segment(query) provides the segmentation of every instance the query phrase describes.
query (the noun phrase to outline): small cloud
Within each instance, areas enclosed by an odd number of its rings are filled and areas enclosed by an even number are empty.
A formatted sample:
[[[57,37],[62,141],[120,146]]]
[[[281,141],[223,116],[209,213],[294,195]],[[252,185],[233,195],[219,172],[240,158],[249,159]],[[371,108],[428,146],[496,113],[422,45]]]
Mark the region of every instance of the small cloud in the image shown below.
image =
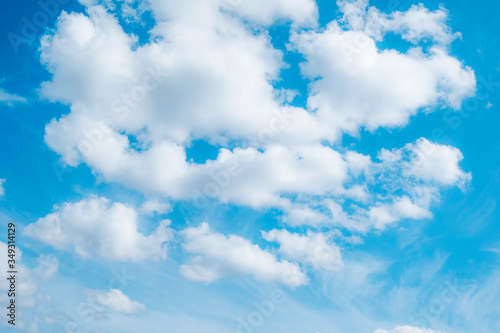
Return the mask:
[[[491,102],[488,102],[486,106],[487,109],[489,109],[494,106],[493,105]]]
[[[167,213],[171,211],[171,207],[169,203],[162,202],[157,199],[153,199],[155,200],[149,200],[143,203],[141,208],[141,212],[146,215],[163,214]]]
[[[486,248],[482,251],[490,252],[500,255],[500,246],[493,246],[495,247]]]
[[[0,197],[3,197],[5,194],[5,189],[3,185],[5,183],[6,179],[0,179]]]
[[[270,242],[278,242],[280,246],[278,251],[289,259],[311,266],[315,269],[322,269],[332,271],[340,271],[343,267],[342,259],[339,247],[330,242],[327,234],[309,232],[305,235],[290,232],[284,229],[280,230],[274,229],[268,232],[262,232],[263,238]]]
[[[96,296],[96,301],[100,304],[108,307],[116,311],[127,314],[131,314],[136,313],[146,308],[145,305],[136,301],[133,301],[120,290],[116,289],[113,289],[106,293],[102,293],[98,292]]]
[[[27,102],[26,98],[13,94],[7,93],[4,89],[0,89],[0,104],[5,104],[9,106],[11,106],[16,103],[27,103]]]

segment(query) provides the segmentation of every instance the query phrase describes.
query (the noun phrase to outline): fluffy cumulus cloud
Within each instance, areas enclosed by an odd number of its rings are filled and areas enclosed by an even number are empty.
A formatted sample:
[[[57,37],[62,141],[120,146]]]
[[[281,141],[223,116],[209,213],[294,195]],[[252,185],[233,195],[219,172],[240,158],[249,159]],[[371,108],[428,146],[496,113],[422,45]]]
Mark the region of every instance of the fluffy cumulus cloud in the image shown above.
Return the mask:
[[[261,249],[260,247],[237,235],[228,236],[212,231],[207,223],[202,223],[199,227],[186,229],[182,232],[185,242],[183,246],[187,252],[194,255],[190,262],[181,266],[181,272],[186,278],[197,281],[212,282],[223,277],[235,275],[250,275],[259,280],[280,282],[292,287],[296,287],[306,284],[308,280],[305,274],[296,263],[292,263],[288,261],[278,261],[274,255]]]
[[[408,145],[404,148],[413,155],[412,161],[404,165],[404,173],[425,181],[433,182],[443,185],[463,185],[471,179],[471,174],[465,172],[459,167],[459,163],[463,158],[462,153],[456,148],[444,145],[434,144],[423,138],[414,143]]]
[[[312,127],[319,126],[309,113],[302,109],[280,106],[271,82],[282,68],[281,53],[273,48],[267,36],[253,34],[239,21],[215,8],[212,2],[188,1],[184,4],[171,4],[153,11],[160,17],[170,17],[169,21],[158,25],[152,33],[158,36],[158,41],[137,47],[133,37],[125,34],[116,20],[101,7],[90,7],[87,14],[64,14],[59,18],[57,32],[42,39],[42,60],[53,74],[52,80],[42,85],[41,92],[47,99],[64,101],[71,104],[72,112],[63,118],[53,121],[46,127],[46,143],[61,155],[64,163],[74,166],[83,161],[110,181],[120,182],[145,192],[155,192],[175,198],[194,196],[194,184],[206,184],[215,168],[228,169],[233,164],[246,164],[246,170],[240,178],[260,176],[252,186],[256,188],[275,174],[274,161],[282,157],[291,163],[285,176],[297,177],[299,172],[307,171],[306,179],[320,171],[319,176],[334,177],[333,189],[343,175],[338,154],[327,147],[315,146],[303,146],[297,149],[277,144],[262,152],[256,150],[265,139],[267,130],[286,141],[306,132],[312,133],[311,128],[297,128],[299,123]],[[218,159],[214,163],[201,166],[186,162],[185,144],[194,138],[208,138],[216,142],[225,142],[231,139],[243,140],[254,147],[221,150]],[[261,201],[286,191],[298,192],[304,188],[304,183],[292,189],[286,179],[277,179],[277,184],[271,184]],[[238,203],[256,205],[253,195],[246,199],[243,189],[233,197]],[[221,200],[226,202],[238,186],[233,186],[227,190],[230,194],[221,194]],[[240,161],[245,153],[257,157],[251,162]],[[204,20],[194,19],[192,12],[203,11]],[[294,122],[293,130],[282,129],[287,122]],[[133,145],[126,134],[136,137],[138,142]],[[250,170],[256,167],[264,171],[263,176]],[[289,121],[284,114],[289,114],[300,121]],[[326,165],[319,171],[315,164]]]
[[[263,238],[270,242],[275,242],[279,243],[279,252],[286,257],[292,260],[311,266],[316,269],[322,269],[334,271],[342,269],[343,265],[340,249],[335,245],[328,241],[329,236],[321,233],[314,233],[310,232],[305,235],[290,232],[286,230],[277,230],[275,229],[268,232],[262,232]]]
[[[433,329],[424,329],[408,326],[399,326],[391,330],[387,330],[379,329],[375,330],[374,333],[444,333],[444,332],[432,330]]]
[[[96,301],[97,303],[108,307],[116,311],[126,314],[133,314],[145,309],[145,305],[136,301],[133,301],[119,289],[113,289],[105,293],[101,292],[96,292]]]
[[[42,60],[53,73],[52,81],[43,83],[41,93],[51,100],[64,100],[75,106],[81,104],[81,109],[74,109],[71,114],[99,120],[108,117],[118,129],[134,134],[146,128],[148,138],[155,141],[170,140],[177,142],[188,142],[192,136],[217,138],[223,133],[228,136],[239,137],[252,135],[267,125],[272,111],[280,106],[274,99],[274,91],[269,79],[276,78],[282,65],[281,53],[273,49],[267,36],[251,34],[240,21],[220,11],[215,2],[191,1],[180,2],[164,1],[151,4],[160,23],[150,32],[155,41],[139,47],[134,37],[125,33],[115,18],[99,6],[88,8],[88,15],[63,13],[59,19],[56,33],[45,37],[42,41]],[[82,66],[78,68],[72,66],[76,61]],[[79,78],[79,83],[75,84],[75,78]]]
[[[281,145],[269,145],[264,152],[251,148],[221,149],[216,160],[201,165],[187,162],[185,148],[176,144],[165,142],[147,150],[138,152],[129,149],[127,141],[115,134],[105,137],[96,134],[100,144],[92,145],[90,140],[82,139],[80,146],[87,150],[86,157],[91,164],[110,181],[120,182],[144,192],[167,196],[176,199],[190,198],[202,195],[209,198],[216,198],[223,202],[231,202],[255,207],[284,205],[281,194],[302,192],[310,194],[343,193],[342,182],[347,176],[346,164],[339,153],[331,148],[317,144],[291,148]],[[63,146],[66,142],[57,137],[55,144]],[[72,126],[63,121],[68,133]],[[52,134],[52,129],[48,129],[48,134]]]
[[[238,149],[232,152],[226,150],[221,152],[215,162],[207,164],[208,169],[202,172],[209,175],[208,182],[198,182],[207,184],[200,188],[205,195],[218,198],[224,202],[233,202],[254,207],[275,206],[287,206],[290,202],[283,196],[293,193],[302,193],[309,195],[341,194],[345,191],[342,184],[347,178],[347,165],[338,152],[328,147],[320,145],[295,147],[294,149],[288,148],[281,145],[269,145],[265,152],[260,152],[255,148],[243,149]],[[213,190],[210,186],[218,185]]]
[[[167,254],[166,244],[172,237],[172,233],[169,227],[170,221],[165,220],[160,222],[156,230],[148,236],[138,233],[138,215],[134,209],[126,205],[114,202],[102,197],[92,197],[75,203],[66,203],[59,207],[55,207],[55,211],[45,217],[39,219],[25,228],[24,234],[41,241],[59,250],[73,250],[82,257],[86,258],[98,255],[109,260],[126,261],[136,261],[150,258],[159,259],[165,259]]]
[[[396,127],[406,125],[410,117],[422,109],[427,109],[437,106],[444,106],[459,109],[464,98],[471,96],[475,90],[475,75],[471,69],[463,66],[461,62],[448,54],[445,49],[435,46],[426,52],[419,47],[413,47],[404,54],[393,49],[381,50],[377,48],[375,40],[362,31],[344,30],[335,20],[322,32],[312,31],[297,33],[292,36],[292,46],[305,56],[306,61],[302,66],[302,73],[313,80],[307,106],[316,112],[317,117],[337,131],[355,133],[362,127],[372,130],[382,127]]]

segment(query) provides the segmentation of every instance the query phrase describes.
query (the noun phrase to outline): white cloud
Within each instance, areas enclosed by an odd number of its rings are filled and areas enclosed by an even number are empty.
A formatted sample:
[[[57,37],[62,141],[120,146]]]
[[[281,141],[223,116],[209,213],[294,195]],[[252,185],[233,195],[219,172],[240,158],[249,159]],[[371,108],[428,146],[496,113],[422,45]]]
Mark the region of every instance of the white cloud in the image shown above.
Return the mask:
[[[445,107],[459,109],[463,99],[474,94],[475,73],[447,51],[447,46],[458,36],[446,25],[446,10],[429,11],[421,5],[411,7],[409,11],[384,14],[368,5],[368,1],[340,2],[345,19],[330,23],[327,29],[316,29],[317,9],[313,0],[220,0],[149,0],[155,24],[146,43],[124,32],[117,19],[93,0],[86,0],[87,14],[63,13],[41,44],[41,58],[52,77],[40,87],[40,94],[51,101],[61,101],[69,105],[72,112],[50,122],[46,128],[45,142],[71,167],[83,162],[106,181],[120,183],[156,199],[147,201],[137,211],[148,216],[168,212],[167,200],[200,197],[257,208],[278,207],[284,211],[286,224],[320,227],[339,226],[362,233],[374,228],[381,230],[402,220],[432,218],[431,205],[439,200],[440,186],[463,186],[471,177],[458,166],[463,157],[458,149],[421,139],[400,149],[384,150],[376,157],[345,150],[339,140],[345,132],[355,135],[360,129],[405,126],[413,114]],[[186,278],[209,283],[226,277],[248,275],[258,280],[280,282],[292,287],[307,284],[307,278],[298,263],[329,271],[339,270],[344,264],[338,247],[324,233],[292,233],[283,229],[262,233],[266,240],[279,243],[278,256],[241,237],[213,232],[206,223],[183,231],[183,247],[192,257],[180,269]],[[26,233],[60,250],[73,250],[83,257],[101,256],[110,260],[139,260],[166,256],[165,242],[173,238],[165,220],[150,236],[138,232],[138,213],[131,207],[102,198],[93,198],[76,203],[66,203],[26,228]],[[292,38],[288,52],[296,51],[306,59],[300,70],[311,82],[307,108],[290,107],[293,92],[276,90],[273,86],[285,66],[282,52],[274,49],[265,26],[277,21],[292,21]],[[384,265],[369,263],[366,268],[354,265],[337,274],[327,274],[339,280],[323,285],[346,293],[338,304],[352,296],[373,293],[371,273],[386,270]],[[223,147],[216,158],[200,164],[187,161],[185,147],[198,138]],[[131,300],[118,289],[99,294],[100,303],[123,313],[135,313],[145,305]],[[377,44],[389,31],[414,44],[407,52],[380,49]],[[376,333],[430,333],[434,331],[405,327]],[[134,20],[142,13],[123,7],[123,16]],[[431,40],[430,46],[417,46],[422,40]],[[358,281],[370,280],[360,289]]]
[[[108,0],[79,0],[80,3],[87,7],[95,6],[99,4],[103,6],[108,10],[116,15],[121,17],[127,24],[132,23],[145,24],[141,20],[143,15],[148,9],[149,5],[147,1],[137,0],[122,0],[118,1]]]
[[[418,47],[411,48],[407,53],[401,53],[395,50],[379,50],[374,40],[362,31],[345,31],[334,21],[322,32],[311,31],[294,34],[291,39],[293,47],[305,56],[306,61],[301,67],[304,75],[313,80],[307,106],[316,112],[317,118],[329,125],[334,130],[355,133],[362,127],[372,130],[382,127],[394,127],[406,125],[410,117],[422,109],[445,105],[458,110],[464,98],[472,96],[475,90],[475,74],[470,68],[464,67],[460,61],[449,55],[443,48],[433,47],[426,54]]]
[[[106,293],[97,292],[96,297],[96,301],[100,304],[108,307],[116,311],[127,314],[133,314],[145,309],[145,305],[136,301],[133,301],[126,295],[120,290],[116,289],[112,289]]]
[[[367,156],[352,152],[348,152],[344,154],[351,175],[344,185],[347,189],[339,195],[309,198],[285,208],[284,222],[294,226],[305,225],[317,227],[327,225],[339,225],[351,230],[364,232],[372,228],[383,229],[399,221],[410,219],[416,220],[433,217],[430,209],[432,204],[439,201],[439,188],[445,186],[454,186],[462,188],[470,181],[471,175],[460,168],[459,164],[462,159],[462,153],[456,148],[431,142],[421,137],[416,142],[405,145],[403,148],[390,150],[382,149],[374,160]],[[346,205],[346,199],[354,201]],[[364,183],[362,187],[357,183]]]
[[[86,14],[63,13],[58,20],[56,29],[41,40],[41,59],[53,76],[40,87],[41,96],[70,104],[71,113],[48,123],[44,140],[68,165],[75,166],[83,162],[106,181],[120,183],[152,197],[177,200],[193,198],[199,202],[211,200],[259,208],[276,207],[284,210],[287,223],[312,225],[337,224],[353,230],[365,231],[374,226],[381,229],[402,219],[430,218],[430,205],[438,199],[438,186],[463,186],[471,177],[457,166],[462,157],[455,148],[428,143],[423,139],[403,149],[381,152],[379,161],[353,151],[340,153],[332,147],[345,131],[354,135],[362,128],[373,129],[406,125],[413,114],[443,106],[459,109],[464,98],[473,94],[475,89],[474,72],[448,53],[447,46],[456,36],[446,24],[447,14],[443,8],[433,12],[415,5],[409,11],[383,14],[363,1],[339,3],[345,16],[322,30],[314,28],[317,10],[313,0],[280,1],[154,1],[150,5],[156,24],[147,43],[138,44],[136,36],[126,34],[116,18],[101,6],[89,6]],[[289,49],[303,54],[302,73],[312,80],[307,109],[289,106],[291,100],[280,96],[292,94],[272,87],[285,65],[282,52],[275,49],[264,26],[276,20],[294,21]],[[216,159],[199,164],[187,160],[185,147],[199,138],[222,146]],[[414,43],[431,38],[431,46],[423,48],[414,45],[406,52],[379,49],[376,42],[389,30]],[[418,148],[437,147],[437,152],[415,160]],[[407,182],[398,193],[391,191],[399,179]],[[156,209],[148,202],[142,211],[150,215]],[[387,187],[382,194],[377,194],[377,186]],[[301,30],[299,26],[309,24],[313,29]],[[447,173],[438,179],[435,169]]]
[[[220,0],[224,9],[236,12],[243,17],[253,22],[269,25],[274,23],[279,20],[290,20],[297,25],[315,25],[318,14],[315,1],[311,0],[276,0],[272,1],[260,0],[249,1],[241,0]]]
[[[132,208],[120,203],[114,203],[105,198],[92,197],[75,203],[66,203],[59,207],[55,207],[55,211],[25,228],[24,234],[50,245],[58,250],[73,250],[78,254],[85,258],[98,255],[109,260],[126,261],[135,261],[150,258],[166,258],[167,252],[165,243],[172,238],[172,231],[168,228],[170,221],[161,221],[157,229],[148,236],[138,233],[138,219],[136,211]]]
[[[379,329],[375,330],[374,333],[442,333],[444,332],[437,331],[430,329],[422,329],[414,327],[408,326],[399,326],[391,330],[387,330]]]
[[[425,181],[435,182],[444,185],[456,185],[461,186],[471,180],[471,173],[465,173],[459,166],[459,162],[463,159],[463,155],[457,148],[430,142],[423,137],[413,144],[409,144],[404,148],[412,153],[412,160],[404,166],[406,174],[416,177]]]
[[[260,247],[237,235],[226,236],[212,231],[207,223],[202,223],[199,227],[185,229],[182,233],[185,240],[184,249],[195,256],[189,263],[181,266],[181,272],[186,278],[197,281],[201,281],[209,283],[226,276],[237,275],[250,275],[259,280],[280,282],[292,287],[296,287],[306,284],[308,280],[304,272],[302,272],[297,264],[286,261],[278,261],[274,255],[261,249]]]
[[[143,203],[140,210],[143,214],[148,215],[160,214],[164,214],[170,211],[172,207],[168,203],[160,201],[159,199],[153,199],[143,202]]]
[[[0,179],[0,197],[3,197],[5,195],[5,191],[4,184],[6,181],[6,179]]]
[[[296,233],[292,233],[286,230],[277,230],[275,229],[268,232],[262,232],[263,238],[270,242],[278,242],[280,246],[278,251],[287,258],[311,266],[315,269],[321,269],[333,271],[337,271],[343,268],[343,263],[339,247],[328,241],[329,236],[322,233],[318,233],[308,232],[306,236]]]
[[[217,197],[224,202],[233,202],[255,207],[270,206],[286,206],[286,202],[282,198],[285,194],[296,193],[302,193],[306,195],[316,195],[339,194],[344,192],[343,183],[347,178],[347,165],[339,153],[330,148],[319,145],[301,146],[292,149],[279,145],[270,145],[262,154],[255,149],[237,150],[232,153],[228,151],[222,152],[206,174],[217,174],[217,170],[226,170],[228,165],[234,165],[238,166],[237,174],[229,177],[227,186],[220,186],[221,192]],[[225,185],[220,180],[219,184]]]
[[[273,111],[281,108],[270,80],[276,78],[283,65],[281,53],[274,49],[265,35],[253,35],[237,20],[221,12],[216,2],[188,1],[180,3],[153,1],[152,6],[159,22],[152,33],[158,38],[153,42],[137,47],[135,38],[124,33],[117,21],[100,7],[89,7],[89,17],[79,14],[61,14],[56,34],[46,36],[42,41],[42,59],[54,76],[52,81],[43,83],[41,91],[46,98],[70,102],[75,107],[71,112],[98,121],[103,118],[110,120],[117,128],[132,134],[147,127],[147,141],[170,140],[180,143],[204,137],[220,140],[231,138],[247,139],[268,125]],[[428,56],[415,48],[407,54],[390,51],[379,52],[370,36],[360,31],[342,31],[334,20],[326,31],[294,34],[292,45],[306,56],[307,62],[302,66],[306,76],[324,78],[313,84],[313,94],[309,99],[310,108],[321,110],[317,117],[295,108],[297,119],[283,135],[307,140],[337,139],[339,130],[355,131],[358,127],[401,126],[418,108],[435,106],[439,100],[458,109],[462,99],[473,92],[475,86],[474,73],[440,48],[433,48]],[[315,10],[314,2],[303,0],[289,1],[243,2],[231,10],[244,12],[256,10],[258,19],[265,17],[261,12],[279,13],[279,8],[296,9],[302,15],[311,11],[302,9],[308,6]],[[49,128],[57,132],[69,125],[81,131],[75,124],[60,124],[53,122]],[[48,143],[61,154],[68,153],[52,143],[49,136]],[[413,7],[406,16],[414,15]],[[75,148],[70,139],[69,150]],[[150,74],[160,67],[160,73]],[[196,12],[203,12],[202,19]]]
[[[11,106],[16,103],[26,103],[27,101],[25,98],[17,95],[6,92],[5,90],[0,88],[0,104],[5,104],[9,106]]]
[[[442,7],[438,10],[434,11],[430,11],[421,4],[417,5],[412,5],[408,11],[404,12],[395,12],[389,15],[382,14],[372,7],[369,11],[369,19],[367,26],[368,33],[374,33],[377,37],[391,31],[401,34],[403,39],[417,44],[419,41],[428,39],[434,41],[439,44],[446,45],[461,37],[461,33],[453,33],[451,29],[447,24],[448,16],[448,12]]]
[[[457,148],[431,142],[421,137],[416,142],[408,144],[401,149],[383,150],[378,155],[379,163],[372,166],[374,174],[378,172],[378,179],[387,184],[384,188],[388,191],[389,197],[394,197],[393,193],[402,192],[406,194],[395,198],[391,204],[378,204],[369,210],[369,217],[377,228],[383,229],[386,225],[402,219],[419,219],[432,217],[429,206],[439,200],[439,186],[454,186],[462,188],[471,180],[471,174],[465,172],[460,168],[459,164],[462,159],[462,154]]]
[[[370,169],[373,163],[370,156],[365,155],[352,151],[348,151],[345,155],[345,159],[349,167],[349,171],[353,173],[357,176],[363,173],[367,176],[370,176]]]
[[[229,15],[225,15],[214,7],[214,2],[194,1],[172,3],[172,1],[151,4],[160,22],[152,32],[156,41],[137,47],[135,39],[124,32],[117,21],[100,7],[90,7],[88,15],[63,13],[58,21],[56,34],[42,38],[42,59],[53,75],[53,79],[42,84],[41,94],[52,100],[63,100],[84,108],[74,108],[72,112],[96,120],[107,118],[118,128],[134,135],[146,126],[149,139],[154,141],[171,140],[178,142],[189,142],[193,136],[219,139],[221,133],[231,137],[248,137],[267,125],[275,109],[279,109],[279,103],[275,101],[273,88],[269,80],[277,77],[282,64],[282,54],[273,48],[268,37],[264,35],[255,35],[245,29],[244,25]],[[168,22],[161,20],[162,16],[168,17]],[[79,67],[72,66],[78,61]]]
[[[176,199],[191,198],[201,194],[208,198],[216,198],[223,202],[231,202],[255,207],[283,205],[282,194],[301,192],[309,194],[342,193],[342,181],[347,178],[347,165],[338,152],[322,145],[303,145],[292,148],[280,145],[269,145],[265,151],[261,152],[254,148],[226,150],[221,149],[216,160],[199,165],[187,162],[185,147],[167,142],[161,142],[147,150],[138,152],[130,149],[128,139],[112,131],[105,125],[90,124],[84,119],[76,119],[71,115],[57,122],[56,128],[48,125],[46,137],[48,144],[64,152],[65,161],[73,166],[77,164],[78,156],[66,149],[66,144],[74,142],[75,146],[81,151],[85,161],[109,181],[119,182],[146,193],[164,195]],[[82,130],[76,132],[72,131],[76,126]],[[85,137],[95,138],[95,144]]]
[[[427,207],[422,207],[414,203],[407,196],[403,196],[394,200],[391,204],[385,204],[373,207],[369,211],[369,217],[375,228],[380,229],[384,229],[387,225],[398,221],[402,219],[423,219],[433,217]]]
[[[211,21],[222,12],[228,12],[237,16],[254,24],[259,24],[270,25],[278,21],[290,21],[295,25],[314,25],[318,16],[316,4],[314,0],[275,0],[271,1],[259,0],[250,1],[240,0],[217,0],[213,1],[193,0],[188,0],[180,2],[173,0],[148,0],[151,6],[153,11],[158,18],[165,19],[174,17],[176,18],[191,13],[196,20]]]
[[[448,17],[448,13],[445,8],[441,7],[438,10],[430,11],[421,4],[411,6],[408,10],[403,12],[398,11],[388,14],[381,13],[377,8],[368,6],[368,0],[339,0],[337,3],[343,15],[341,22],[346,23],[349,28],[358,31],[362,31],[379,41],[389,32],[393,32],[401,36],[402,39],[409,41],[415,44],[423,40],[429,40],[442,45],[447,45],[462,35],[459,33],[453,33],[451,29],[447,24]]]
[[[369,0],[337,0],[337,5],[340,11],[343,15],[340,21],[346,23],[353,30],[363,30],[365,23],[366,10],[367,11]]]
[[[280,202],[279,195],[284,192],[294,192],[302,190],[324,192],[338,187],[344,168],[340,155],[331,149],[317,144],[308,148],[300,142],[305,133],[314,133],[315,120],[305,110],[289,108],[298,120],[287,130],[283,129],[283,111],[275,97],[275,93],[270,80],[276,77],[282,65],[280,52],[273,49],[267,36],[253,34],[234,18],[208,8],[207,19],[193,21],[193,12],[184,13],[183,5],[172,5],[166,9],[174,18],[157,26],[153,32],[160,37],[157,42],[134,49],[134,39],[123,32],[115,19],[98,7],[89,8],[89,17],[79,14],[62,14],[59,19],[57,33],[42,40],[42,59],[53,74],[52,81],[43,83],[41,94],[52,100],[62,100],[72,104],[72,113],[58,120],[53,120],[46,128],[45,140],[50,147],[61,154],[64,162],[73,166],[83,161],[108,180],[119,182],[148,193],[152,192],[177,199],[193,196],[195,184],[207,184],[216,168],[227,169],[231,163],[242,164],[242,176],[231,180],[231,185],[220,193],[220,200],[255,206]],[[256,147],[234,151],[221,150],[217,161],[209,165],[194,165],[186,161],[185,144],[194,138],[208,138],[215,141],[233,138],[249,142]],[[260,153],[255,149],[262,145],[259,134],[262,128],[284,141],[295,139],[301,146],[296,149],[275,145]],[[290,161],[289,172],[279,173],[272,164],[280,157]],[[290,177],[299,178],[297,172],[304,172],[309,184],[289,182]],[[188,8],[200,10],[206,5],[201,2],[192,2]],[[140,147],[132,146],[127,134],[137,137]],[[332,181],[329,189],[325,182],[312,181],[323,176]],[[141,94],[141,103],[124,101],[136,95]],[[255,155],[255,161],[244,163],[244,155]],[[253,167],[259,167],[264,173],[252,172]],[[254,181],[247,181],[244,177],[261,177]],[[159,73],[152,75],[148,69],[156,70],[159,65]],[[236,184],[246,182],[238,192]],[[154,90],[144,87],[154,83]]]
[[[299,225],[318,226],[319,225],[328,223],[331,220],[324,213],[313,208],[306,204],[302,205],[296,204],[286,210],[286,214],[283,218],[283,221],[290,225],[294,226]]]

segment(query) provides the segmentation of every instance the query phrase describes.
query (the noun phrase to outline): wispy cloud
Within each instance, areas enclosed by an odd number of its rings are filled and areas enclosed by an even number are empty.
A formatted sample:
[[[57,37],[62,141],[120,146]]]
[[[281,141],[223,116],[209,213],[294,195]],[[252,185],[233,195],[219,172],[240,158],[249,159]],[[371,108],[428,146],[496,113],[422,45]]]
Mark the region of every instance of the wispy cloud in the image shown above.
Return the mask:
[[[1,87],[0,89],[0,104],[5,104],[9,106],[12,106],[17,103],[27,103],[27,99],[18,95],[9,93],[3,89]]]

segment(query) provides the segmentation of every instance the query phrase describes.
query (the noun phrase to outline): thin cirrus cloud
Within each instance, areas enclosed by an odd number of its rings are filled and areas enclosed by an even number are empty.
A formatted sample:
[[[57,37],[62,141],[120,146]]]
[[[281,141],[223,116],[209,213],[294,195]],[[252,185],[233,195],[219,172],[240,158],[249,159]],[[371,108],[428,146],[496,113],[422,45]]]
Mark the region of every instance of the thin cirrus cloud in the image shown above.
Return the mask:
[[[6,179],[0,179],[0,197],[3,197],[5,195],[5,191],[4,184],[6,181]]]
[[[23,97],[15,94],[10,93],[5,90],[1,88],[0,89],[0,104],[4,104],[8,106],[12,106],[17,103],[25,103],[27,102],[26,98]]]
[[[374,333],[444,333],[444,332],[432,330],[433,329],[423,329],[415,327],[407,326],[399,326],[391,330],[387,330],[379,329],[375,330]]]

